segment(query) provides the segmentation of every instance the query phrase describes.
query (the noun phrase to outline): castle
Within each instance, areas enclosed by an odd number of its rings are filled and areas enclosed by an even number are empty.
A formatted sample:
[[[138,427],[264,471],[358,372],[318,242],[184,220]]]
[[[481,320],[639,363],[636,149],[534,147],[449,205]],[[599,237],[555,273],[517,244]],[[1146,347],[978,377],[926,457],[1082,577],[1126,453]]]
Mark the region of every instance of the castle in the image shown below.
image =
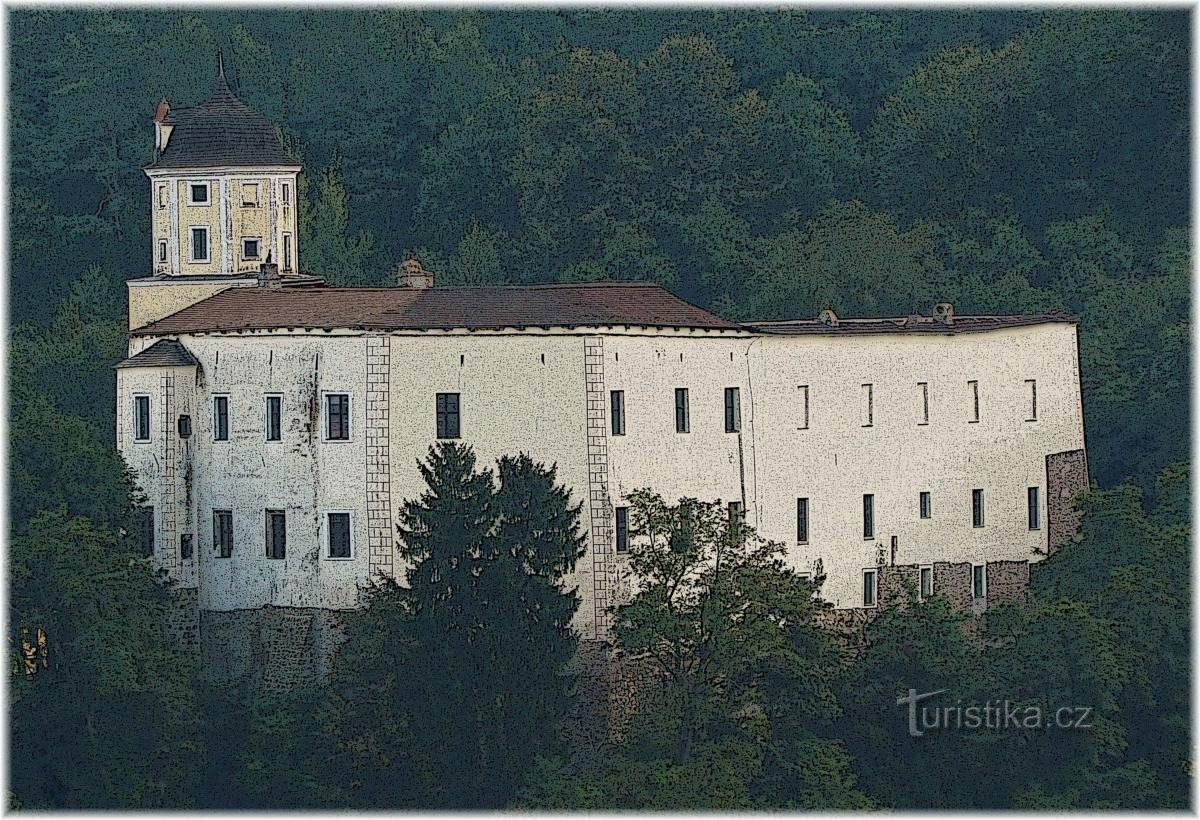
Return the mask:
[[[355,607],[372,578],[404,575],[395,547],[398,507],[424,489],[416,464],[439,439],[469,443],[482,463],[519,451],[553,465],[581,508],[588,548],[573,577],[582,601],[576,624],[583,638],[605,641],[612,607],[629,594],[624,569],[629,541],[626,493],[648,486],[670,501],[684,495],[721,500],[765,537],[783,542],[797,571],[823,577],[821,594],[838,609],[869,611],[896,601],[905,578],[923,595],[941,592],[976,612],[997,598],[1021,594],[1029,566],[1072,535],[1076,522],[1071,500],[1087,483],[1076,324],[1067,315],[959,316],[946,304],[926,316],[848,320],[826,310],[818,318],[738,324],[704,311],[653,285],[628,282],[492,287],[439,287],[415,259],[404,263],[392,288],[337,289],[302,271],[297,208],[297,164],[287,157],[270,123],[237,99],[221,71],[209,100],[182,110],[160,102],[154,118],[156,159],[148,168],[152,210],[151,275],[128,281],[129,357],[116,367],[116,443],[147,495],[145,547],[204,616],[257,618],[265,608],[295,619]]]

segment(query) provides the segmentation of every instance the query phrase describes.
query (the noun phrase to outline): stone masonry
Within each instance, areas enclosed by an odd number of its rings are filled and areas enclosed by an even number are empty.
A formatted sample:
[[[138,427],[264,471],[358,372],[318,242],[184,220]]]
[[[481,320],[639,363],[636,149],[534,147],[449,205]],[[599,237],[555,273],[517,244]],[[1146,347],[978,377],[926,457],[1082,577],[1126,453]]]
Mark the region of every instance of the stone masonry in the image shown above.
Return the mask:
[[[610,596],[612,579],[610,569],[612,550],[612,507],[609,496],[606,405],[604,374],[604,343],[602,337],[591,337],[584,341],[585,382],[587,411],[587,455],[589,512],[594,593],[594,638],[602,641],[608,637]]]
[[[1075,536],[1078,531],[1081,515],[1074,507],[1077,496],[1088,489],[1089,485],[1085,450],[1079,449],[1046,455],[1046,499],[1048,540],[1048,551],[1052,552]]]
[[[368,336],[366,340],[367,349],[366,404],[366,462],[368,537],[370,554],[369,571],[371,580],[392,576],[394,546],[390,484],[390,434],[389,421],[390,365],[390,336]]]

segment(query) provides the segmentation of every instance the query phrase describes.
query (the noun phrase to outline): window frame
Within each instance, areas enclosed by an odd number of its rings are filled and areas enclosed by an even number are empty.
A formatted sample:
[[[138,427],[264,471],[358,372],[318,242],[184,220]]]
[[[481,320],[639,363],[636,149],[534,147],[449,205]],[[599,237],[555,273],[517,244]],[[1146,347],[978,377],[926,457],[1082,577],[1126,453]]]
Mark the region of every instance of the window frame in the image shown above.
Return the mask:
[[[280,196],[282,205],[289,206],[291,203],[290,181],[281,181]]]
[[[987,595],[987,565],[986,564],[972,564],[972,596],[974,600],[986,599]],[[976,594],[978,590],[982,594]]]
[[[240,184],[240,204],[243,209],[256,209],[261,208],[261,183],[256,181],[254,182],[248,182],[242,181]],[[254,202],[247,202],[246,197],[246,191],[249,187],[254,189]]]
[[[461,393],[435,393],[435,438],[439,440],[461,440]],[[448,408],[448,399],[452,395],[455,400],[455,409],[452,413]],[[449,424],[452,415],[454,420],[454,434],[450,435]],[[440,403],[443,409],[437,408]]]
[[[810,388],[808,384],[797,385],[800,392],[803,411],[802,419],[803,423],[796,429],[803,430],[808,430],[810,427],[810,409],[809,405],[810,395]]]
[[[230,438],[230,396],[227,392],[226,393],[212,394],[212,412],[211,416],[212,432],[212,439],[213,443],[222,442],[228,442]],[[224,408],[224,436],[220,437],[221,430],[218,406],[223,402]]]
[[[263,259],[263,255],[262,251],[263,245],[262,238],[257,236],[243,236],[241,240],[242,248],[242,259],[248,261],[258,261]],[[252,256],[246,253],[246,242],[252,242],[256,243],[257,250],[257,254]]]
[[[169,194],[168,185],[165,183],[160,183],[156,186],[158,201],[158,209],[163,210],[167,208],[169,203]]]
[[[796,497],[796,514],[797,526],[796,531],[797,545],[808,545],[810,536],[810,502],[809,497]]]
[[[213,535],[213,545],[216,559],[228,559],[232,557],[233,541],[233,514],[232,509],[219,509],[213,508],[212,513]],[[227,531],[221,524],[222,520],[228,520],[228,525]],[[227,540],[222,536],[229,535]]]
[[[1032,532],[1041,530],[1041,499],[1040,486],[1029,486],[1027,489],[1027,520],[1028,530]]]
[[[975,529],[981,529],[985,527],[985,500],[983,488],[972,488],[972,527]]]
[[[266,559],[271,560],[286,560],[287,535],[286,508],[266,508],[264,512],[264,544]],[[282,548],[279,550],[274,538],[273,520],[276,515],[283,518],[283,538]]]
[[[968,419],[968,423],[980,423],[980,403],[979,384],[978,380],[968,380],[967,384],[971,393],[973,418]]]
[[[1037,387],[1036,379],[1026,379],[1025,382],[1029,390],[1028,398],[1030,403],[1028,408],[1030,412],[1025,419],[1026,422],[1036,422],[1038,418]]]
[[[145,558],[151,558],[155,555],[157,532],[156,507],[152,505],[146,505],[137,508],[138,524],[141,556]]]
[[[922,410],[921,420],[917,421],[918,426],[929,426],[929,389],[928,382],[918,382],[917,385],[921,392]]]
[[[354,511],[349,509],[330,509],[323,512],[322,556],[324,560],[337,561],[353,561],[356,556],[356,545],[354,521]],[[349,556],[332,556],[331,551],[331,540],[332,532],[331,519],[333,515],[347,515],[348,541]]]
[[[292,232],[282,232],[282,243],[283,255],[281,271],[291,272],[292,268]]]
[[[614,508],[614,548],[616,553],[621,554],[628,553],[629,547],[628,514],[628,506],[620,506]]]
[[[724,387],[724,410],[725,430],[726,434],[741,432],[740,393],[740,386]]]
[[[157,254],[156,259],[158,263],[165,263],[169,261],[169,249],[168,240],[161,238],[157,240]]]
[[[610,436],[622,436],[626,435],[624,390],[610,390]]]
[[[934,569],[931,563],[926,565],[919,565],[918,570],[918,576],[917,595],[919,601],[926,601],[933,597],[934,593]],[[925,583],[926,573],[929,581],[928,592],[925,588]]]
[[[282,421],[283,395],[280,393],[266,393],[264,396],[264,441],[270,443],[278,442],[282,441]],[[271,406],[273,401],[277,402],[278,413],[275,419],[276,427],[276,437],[271,437],[272,427]]]
[[[189,247],[188,260],[189,264],[210,264],[212,259],[211,248],[211,230],[209,225],[188,225]],[[195,231],[203,230],[205,238],[204,246],[205,258],[200,258],[196,256],[197,245],[195,239]]]
[[[932,517],[931,491],[919,491],[919,520],[930,520]]]
[[[873,493],[864,493],[862,502],[863,540],[869,541],[874,540],[876,527],[875,514],[875,507],[874,503],[875,497]]]
[[[331,442],[340,443],[353,441],[353,401],[351,392],[347,390],[329,390],[322,392],[322,414],[323,418],[322,431],[322,442]],[[330,411],[330,400],[334,397],[343,397],[345,401],[345,436],[336,438],[331,436],[332,415]]]
[[[690,404],[689,389],[686,387],[677,387],[675,390],[675,432],[678,434],[690,434]]]
[[[212,205],[212,181],[198,181],[189,180],[187,183],[187,202],[188,206],[208,207]],[[202,187],[205,189],[205,197],[204,201],[197,201],[195,198],[195,189]]]
[[[133,403],[133,443],[149,443],[152,439],[153,428],[152,419],[152,398],[149,393],[132,393]],[[140,437],[140,406],[144,399],[146,411],[146,437]]]
[[[873,394],[874,383],[863,383],[862,386],[866,402],[866,421],[860,425],[865,428],[874,426],[873,421],[873,411],[874,407]]]
[[[194,542],[194,534],[190,533],[180,533],[180,551],[179,553],[181,561],[188,561],[193,560],[195,555]]]
[[[864,568],[862,572],[862,608],[877,608],[879,603],[878,586],[878,567],[872,568]],[[868,601],[868,589],[870,592],[870,601]],[[870,578],[870,582],[868,585],[868,578]]]

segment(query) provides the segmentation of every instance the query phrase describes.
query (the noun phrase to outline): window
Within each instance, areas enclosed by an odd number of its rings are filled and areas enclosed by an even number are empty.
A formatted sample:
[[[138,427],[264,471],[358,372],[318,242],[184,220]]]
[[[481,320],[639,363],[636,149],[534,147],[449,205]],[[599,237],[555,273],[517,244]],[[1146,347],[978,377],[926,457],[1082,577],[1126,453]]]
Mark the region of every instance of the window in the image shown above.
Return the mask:
[[[325,395],[326,403],[326,417],[325,440],[330,441],[349,441],[351,436],[350,398],[349,394],[331,393]]]
[[[158,206],[161,209],[166,209],[168,202],[168,187],[164,184],[160,184],[157,186]]]
[[[228,396],[221,395],[213,397],[213,433],[214,441],[228,441],[229,435]]]
[[[352,541],[351,512],[347,511],[331,511],[326,513],[326,556],[331,559],[349,559],[353,558]]]
[[[863,398],[863,414],[862,427],[873,427],[873,384],[862,384]]]
[[[150,557],[154,554],[155,540],[155,531],[154,510],[153,506],[138,508],[136,516],[139,542],[143,557]]]
[[[929,422],[929,395],[927,383],[922,382],[917,384],[919,392],[921,404],[921,419],[917,425],[927,425]]]
[[[877,604],[877,589],[878,575],[877,570],[864,570],[863,575],[863,607],[875,607]]]
[[[624,399],[623,391],[615,390],[610,392],[611,418],[611,432],[613,436],[625,436]]]
[[[270,559],[283,559],[286,555],[286,519],[284,511],[267,509],[265,513],[266,529],[265,535],[266,543],[266,557]]]
[[[1040,496],[1039,487],[1027,487],[1028,529],[1032,531],[1040,529]]]
[[[921,519],[927,519],[931,518],[931,496],[929,491],[921,491],[919,494],[919,515]]]
[[[972,402],[972,414],[969,423],[977,423],[980,419],[980,408],[978,382],[972,380],[967,382]]]
[[[290,204],[290,183],[284,181],[281,185],[281,199],[283,204],[286,205]]]
[[[135,395],[134,400],[134,440],[142,442],[149,441],[151,436],[150,417],[150,397],[146,395]]]
[[[163,239],[159,239],[157,244],[158,248],[158,255],[157,257],[159,262],[166,262],[167,260],[168,247],[167,240]]]
[[[290,233],[283,233],[283,271],[289,271],[292,269],[292,237]]]
[[[987,584],[986,565],[973,565],[972,572],[973,597],[978,598],[985,598],[987,593]]]
[[[261,254],[261,240],[258,238],[252,238],[248,237],[243,239],[243,258],[249,260],[256,260],[260,258]]]
[[[258,208],[259,195],[258,197],[259,187],[258,183],[242,183],[242,206],[249,208]]]
[[[191,416],[187,414],[183,414],[178,417],[177,424],[177,428],[178,434],[181,439],[187,439],[191,437],[192,431],[192,427]]]
[[[798,386],[801,409],[801,423],[799,429],[809,429],[809,385]]]
[[[456,439],[460,437],[460,394],[454,393],[439,393],[436,397],[436,433],[438,439]]]
[[[619,553],[624,553],[628,551],[628,507],[615,507],[616,519],[616,551]]]
[[[797,508],[796,512],[797,520],[797,542],[800,544],[807,544],[809,539],[809,498],[797,498]]]
[[[194,542],[193,535],[189,533],[185,533],[180,535],[180,556],[181,560],[188,560],[193,557],[194,549]]]
[[[209,232],[207,227],[201,226],[195,226],[190,229],[191,241],[191,262],[205,262],[209,261]]]
[[[729,387],[724,390],[725,413],[725,433],[735,433],[740,432],[741,427],[740,408],[740,390],[736,387]]]
[[[213,545],[218,558],[231,558],[233,535],[232,514],[231,510],[213,510]]]
[[[192,183],[188,185],[189,193],[189,205],[208,205],[210,201],[209,193],[210,193],[209,183],[203,182],[201,183]]]
[[[873,494],[863,494],[863,537],[868,540],[873,538],[875,533],[874,510],[874,498]]]
[[[1029,391],[1029,413],[1025,421],[1037,421],[1037,391],[1036,380],[1031,379],[1024,381]]]
[[[933,570],[932,566],[922,566],[919,570],[919,588],[918,592],[920,600],[927,600],[933,596]]]
[[[688,388],[675,388],[675,428],[677,433],[690,433],[689,400]]]
[[[741,502],[728,502],[728,521],[730,536],[732,540],[736,541],[740,539],[742,531],[742,524],[744,519],[743,506]]]
[[[984,526],[984,494],[983,489],[972,489],[972,519],[973,527],[980,528]]]
[[[282,397],[277,395],[268,395],[265,400],[265,441],[281,441],[281,415]]]

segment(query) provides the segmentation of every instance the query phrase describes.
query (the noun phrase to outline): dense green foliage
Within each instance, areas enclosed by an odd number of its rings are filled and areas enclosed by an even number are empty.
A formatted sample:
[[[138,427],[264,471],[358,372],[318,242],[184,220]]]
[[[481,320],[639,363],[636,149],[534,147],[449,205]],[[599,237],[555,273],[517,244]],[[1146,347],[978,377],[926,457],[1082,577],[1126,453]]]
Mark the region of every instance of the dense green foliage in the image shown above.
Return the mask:
[[[501,805],[536,780],[522,799],[549,806],[879,806],[1186,807],[1188,798],[1188,619],[1189,471],[1189,447],[1188,14],[1108,9],[1043,11],[573,10],[560,11],[268,10],[141,11],[45,8],[12,11],[10,18],[10,625],[49,634],[49,669],[12,678],[12,796],[24,807]],[[446,283],[649,279],[732,319],[811,316],[827,305],[844,315],[904,314],[950,300],[959,313],[1067,310],[1077,314],[1090,466],[1102,489],[1090,499],[1083,537],[1035,571],[1036,609],[988,615],[980,643],[964,638],[958,617],[936,601],[876,621],[861,659],[842,658],[840,679],[804,677],[832,648],[809,624],[769,635],[767,658],[726,657],[753,681],[701,675],[651,701],[641,730],[611,757],[604,777],[580,782],[555,753],[553,726],[570,703],[562,679],[538,678],[537,724],[514,726],[508,700],[447,713],[413,710],[413,700],[510,692],[517,667],[490,666],[500,654],[547,671],[570,650],[562,629],[506,634],[439,647],[456,616],[393,588],[379,591],[351,629],[388,640],[350,642],[360,676],[286,702],[264,702],[242,689],[216,690],[199,685],[162,630],[167,594],[129,550],[130,488],[113,446],[113,364],[124,355],[124,279],[149,274],[151,115],[159,97],[188,106],[208,96],[220,47],[239,95],[274,121],[307,172],[299,189],[301,265],[337,284],[383,284],[408,248]],[[499,465],[499,486],[468,469],[441,542],[421,547],[421,511],[410,509],[413,556],[453,563],[499,517],[515,526],[568,528],[569,510],[549,474],[515,458]],[[1011,695],[1052,705],[1078,700],[1097,709],[1094,731],[908,738],[893,699],[910,688],[950,689],[963,700]],[[521,574],[533,566],[556,578],[572,551],[565,539],[543,551],[501,529],[489,537],[492,572],[459,588],[474,606],[507,585],[524,591],[503,623],[523,623],[534,601],[560,625],[572,606]],[[801,605],[769,575],[745,588],[785,608]],[[545,522],[513,515],[535,491],[557,499]],[[396,657],[413,658],[420,686],[396,687]],[[496,767],[453,770],[464,782],[442,782],[449,761],[475,757]],[[434,663],[437,657],[492,674],[470,678]],[[496,719],[469,750],[462,731]],[[689,753],[679,756],[682,725],[693,735]]]

